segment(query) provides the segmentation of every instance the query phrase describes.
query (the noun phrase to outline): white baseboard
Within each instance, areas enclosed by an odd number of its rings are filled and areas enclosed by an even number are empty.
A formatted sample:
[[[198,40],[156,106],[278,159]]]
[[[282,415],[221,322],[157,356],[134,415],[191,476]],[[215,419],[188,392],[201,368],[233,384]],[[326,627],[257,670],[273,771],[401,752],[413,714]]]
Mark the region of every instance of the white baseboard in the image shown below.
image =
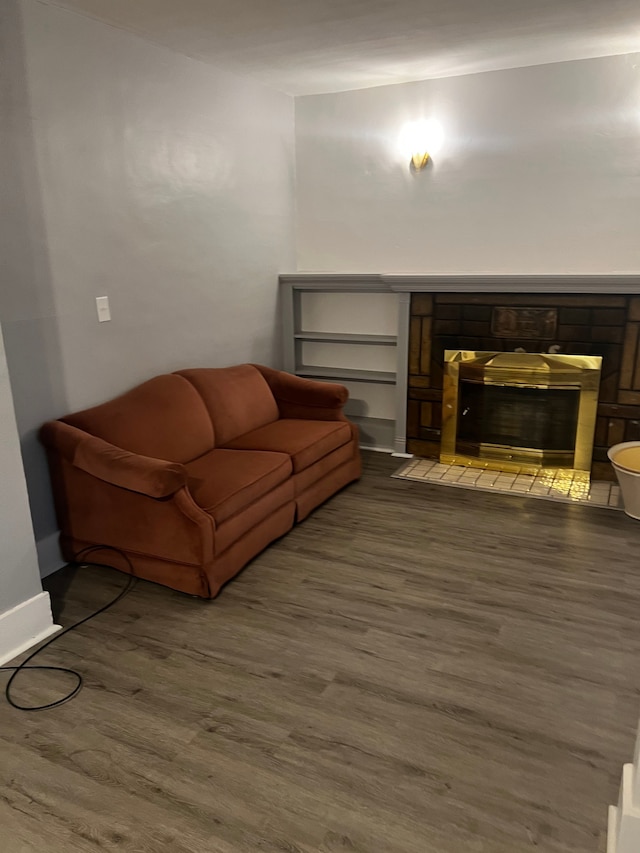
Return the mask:
[[[634,801],[633,794],[635,769],[633,764],[627,764],[623,766],[618,805],[609,807],[607,845],[607,853],[638,853],[640,849],[640,808]]]
[[[608,812],[607,843],[607,853],[616,853],[618,832],[618,808],[610,804]]]
[[[25,651],[61,629],[61,627],[53,623],[49,594],[42,592],[0,615],[0,665],[4,665]]]

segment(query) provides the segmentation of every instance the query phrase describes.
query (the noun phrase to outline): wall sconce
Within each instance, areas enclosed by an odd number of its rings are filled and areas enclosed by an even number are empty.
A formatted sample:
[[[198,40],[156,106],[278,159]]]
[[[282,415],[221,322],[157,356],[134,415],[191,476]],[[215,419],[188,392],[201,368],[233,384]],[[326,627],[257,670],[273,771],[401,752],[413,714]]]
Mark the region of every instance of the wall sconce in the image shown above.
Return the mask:
[[[399,146],[404,156],[410,159],[410,170],[416,172],[424,169],[432,156],[441,149],[444,138],[444,132],[439,122],[433,119],[423,120],[407,122],[402,128],[399,139]]]

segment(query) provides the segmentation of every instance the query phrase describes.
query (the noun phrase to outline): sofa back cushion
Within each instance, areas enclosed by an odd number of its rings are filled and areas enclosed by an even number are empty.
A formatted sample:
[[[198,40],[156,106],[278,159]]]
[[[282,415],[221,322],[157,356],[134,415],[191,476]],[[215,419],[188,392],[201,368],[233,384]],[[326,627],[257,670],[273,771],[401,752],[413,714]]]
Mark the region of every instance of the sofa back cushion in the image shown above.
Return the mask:
[[[189,380],[201,396],[211,417],[214,426],[217,448],[222,446],[243,434],[277,420],[279,416],[278,406],[266,381],[260,372],[253,365],[245,364],[226,368],[203,368],[180,371],[179,375]]]
[[[169,374],[156,377],[108,402],[63,418],[64,422],[85,431],[127,451],[167,461],[183,463],[190,461],[211,450],[214,445],[214,433],[209,415],[200,396],[187,380],[175,374]]]

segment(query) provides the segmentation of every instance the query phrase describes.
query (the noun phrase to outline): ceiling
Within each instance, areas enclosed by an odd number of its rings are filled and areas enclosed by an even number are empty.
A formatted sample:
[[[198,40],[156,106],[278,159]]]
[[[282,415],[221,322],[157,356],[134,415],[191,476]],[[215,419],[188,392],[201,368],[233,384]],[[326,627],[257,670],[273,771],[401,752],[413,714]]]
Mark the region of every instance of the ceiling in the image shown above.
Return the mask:
[[[636,0],[241,0],[44,0],[137,34],[181,53],[236,72],[257,76],[269,85],[295,95],[331,92],[423,79],[640,51],[640,2]]]

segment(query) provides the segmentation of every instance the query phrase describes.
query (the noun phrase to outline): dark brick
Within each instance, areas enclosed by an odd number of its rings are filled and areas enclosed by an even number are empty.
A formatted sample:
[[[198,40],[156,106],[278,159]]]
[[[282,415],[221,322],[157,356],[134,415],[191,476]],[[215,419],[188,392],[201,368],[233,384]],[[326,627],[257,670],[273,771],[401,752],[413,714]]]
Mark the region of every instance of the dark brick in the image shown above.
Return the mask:
[[[615,372],[619,370],[621,364],[622,352],[622,347],[615,344],[604,344],[598,341],[592,348],[592,354],[602,356],[603,360],[602,371],[606,374],[610,372]]]
[[[608,447],[594,447],[593,452],[593,462],[607,462],[608,460],[607,451]]]
[[[408,382],[409,388],[426,388],[430,387],[431,380],[428,376],[418,375],[410,375]]]
[[[414,316],[410,318],[409,337],[409,349],[408,360],[409,366],[408,368],[411,373],[418,374],[420,371],[420,352],[422,336],[422,318]]]
[[[440,441],[423,441],[416,439],[410,439],[407,443],[407,451],[419,457],[426,458],[433,458],[438,459],[440,452]]]
[[[610,446],[622,442],[624,439],[625,425],[626,421],[623,419],[609,419],[608,423],[607,444]]]
[[[467,337],[461,337],[459,340],[459,349],[464,350],[469,350],[474,351],[483,348],[482,341],[477,337],[473,337],[469,336]]]
[[[428,317],[423,317],[422,322],[420,345],[419,372],[427,375],[431,356],[432,336],[432,318]]]
[[[615,343],[622,343],[624,334],[624,327],[604,326],[592,326],[590,336],[592,341],[596,342]]]
[[[432,402],[424,402],[420,404],[420,427],[433,427],[432,418]]]
[[[486,337],[478,342],[475,348],[481,350],[489,352],[495,351],[498,352],[510,351],[511,347],[505,346],[505,341],[502,339],[490,337]]]
[[[419,421],[420,417],[420,403],[410,399],[407,405],[407,437],[413,437],[418,438],[420,425]]]
[[[462,312],[462,306],[460,305],[437,304],[435,308],[434,315],[436,319],[460,319]]]
[[[481,322],[466,320],[462,322],[461,332],[464,336],[489,336],[491,333],[489,322]]]
[[[549,307],[560,307],[579,308],[602,307],[625,308],[627,301],[626,296],[609,296],[594,294],[522,294],[488,293],[476,294],[463,293],[457,294],[436,295],[436,302],[456,304],[486,304],[498,306]]]
[[[493,307],[489,305],[464,305],[462,309],[462,315],[465,320],[490,323]]]
[[[594,354],[592,351],[592,345],[585,342],[570,342],[566,344],[562,344],[562,348],[561,352],[572,355],[587,355]]]
[[[435,335],[456,335],[460,334],[460,322],[456,320],[446,320],[436,319],[434,323],[433,330]]]
[[[560,308],[558,312],[558,323],[564,325],[585,325],[590,323],[590,310],[586,308]]]
[[[598,408],[598,416],[610,418],[640,419],[640,406],[602,403],[599,403]]]
[[[439,358],[433,358],[431,364],[431,372],[432,388],[442,389],[443,362],[442,353]]]
[[[602,378],[600,383],[599,398],[600,402],[614,403],[617,399],[617,393],[619,385],[619,375],[617,371],[607,376]]]
[[[411,298],[411,314],[419,316],[428,316],[432,314],[433,308],[433,298],[432,294],[414,293]]]
[[[626,313],[625,309],[605,308],[597,308],[592,310],[592,324],[600,326],[623,326],[626,321]]]
[[[605,446],[607,441],[608,419],[604,417],[598,417],[596,421],[596,426],[594,440],[595,445]]]
[[[448,349],[452,350],[461,349],[460,340],[459,336],[449,336],[448,335],[434,338],[432,346],[432,360],[443,362],[443,352]]]
[[[598,480],[611,481],[615,482],[616,478],[614,470],[609,462],[593,462],[591,473],[594,480]]]
[[[427,389],[410,389],[409,393],[410,399],[422,402],[429,402],[427,401],[435,402],[440,401],[442,396],[442,389],[438,388],[431,388]]]
[[[578,325],[559,325],[557,332],[557,341],[579,341],[584,340],[589,337],[589,329],[590,328]]]
[[[436,429],[424,427],[421,427],[419,433],[419,438],[424,441],[440,441],[441,432],[440,429]]]
[[[618,393],[618,401],[620,404],[631,405],[640,405],[640,392],[638,391],[625,390],[621,389]]]

